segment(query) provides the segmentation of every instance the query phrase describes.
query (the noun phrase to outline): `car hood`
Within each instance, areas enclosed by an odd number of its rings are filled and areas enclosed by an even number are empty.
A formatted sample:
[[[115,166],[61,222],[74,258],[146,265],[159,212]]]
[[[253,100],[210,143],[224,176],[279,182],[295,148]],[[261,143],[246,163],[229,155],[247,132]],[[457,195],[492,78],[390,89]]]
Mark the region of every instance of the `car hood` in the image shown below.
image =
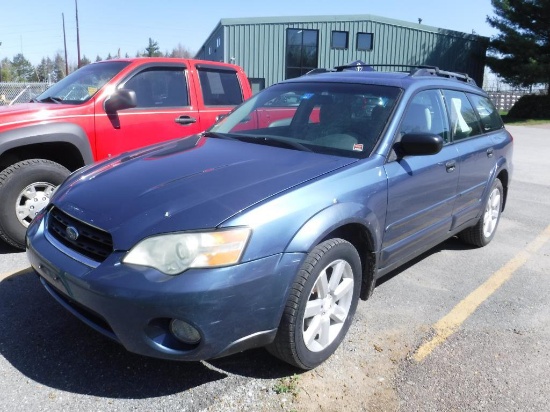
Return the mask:
[[[0,125],[5,126],[9,126],[15,123],[26,123],[36,121],[44,121],[49,120],[67,112],[71,112],[75,106],[73,105],[50,103],[21,103],[8,106],[0,106]]]
[[[52,200],[53,204],[74,217],[111,233],[115,249],[126,250],[143,238],[154,234],[216,227],[229,218],[259,202],[298,185],[356,161],[356,159],[325,155],[249,143],[197,136],[193,136],[127,154],[85,169],[73,175],[60,187]]]

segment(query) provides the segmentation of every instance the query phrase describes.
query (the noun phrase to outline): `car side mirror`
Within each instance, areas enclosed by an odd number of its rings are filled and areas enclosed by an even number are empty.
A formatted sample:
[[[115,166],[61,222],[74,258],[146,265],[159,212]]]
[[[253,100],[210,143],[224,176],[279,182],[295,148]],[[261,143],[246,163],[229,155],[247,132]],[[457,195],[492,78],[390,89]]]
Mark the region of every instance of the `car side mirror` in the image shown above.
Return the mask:
[[[117,90],[105,101],[104,106],[106,113],[113,114],[120,110],[137,107],[137,100],[135,91],[128,89],[121,88]]]
[[[406,155],[432,155],[440,152],[444,143],[442,137],[438,135],[430,133],[410,133],[403,136],[398,144],[401,154]]]

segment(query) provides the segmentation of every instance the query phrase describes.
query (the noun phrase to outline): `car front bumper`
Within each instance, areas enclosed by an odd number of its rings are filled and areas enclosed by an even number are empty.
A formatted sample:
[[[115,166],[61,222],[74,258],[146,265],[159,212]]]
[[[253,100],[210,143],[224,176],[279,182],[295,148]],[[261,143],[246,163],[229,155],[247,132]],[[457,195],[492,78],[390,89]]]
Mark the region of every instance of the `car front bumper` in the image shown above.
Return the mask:
[[[129,351],[148,356],[177,360],[203,360],[227,355],[254,347],[264,346],[273,340],[294,278],[303,259],[304,254],[279,254],[225,268],[189,270],[177,276],[167,276],[151,268],[127,265],[120,262],[125,252],[115,252],[95,268],[79,261],[72,251],[51,241],[44,233],[44,220],[31,224],[27,234],[27,257],[49,293],[69,311],[93,328],[122,344]],[[183,320],[198,330],[202,339],[196,344],[187,344],[177,340],[170,331],[169,324],[172,319]]]

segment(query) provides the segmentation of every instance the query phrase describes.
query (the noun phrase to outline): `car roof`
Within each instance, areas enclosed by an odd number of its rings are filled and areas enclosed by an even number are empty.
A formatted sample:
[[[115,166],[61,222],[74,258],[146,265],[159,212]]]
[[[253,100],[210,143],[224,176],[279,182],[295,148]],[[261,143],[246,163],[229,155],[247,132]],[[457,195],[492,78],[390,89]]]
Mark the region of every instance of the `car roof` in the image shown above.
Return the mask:
[[[383,85],[398,87],[405,89],[413,88],[422,88],[428,86],[447,88],[457,88],[462,90],[480,93],[484,93],[483,90],[476,85],[474,80],[465,74],[443,71],[436,68],[430,69],[421,69],[404,72],[400,71],[351,70],[316,70],[297,78],[287,80],[283,83],[292,82],[308,82],[357,83]]]

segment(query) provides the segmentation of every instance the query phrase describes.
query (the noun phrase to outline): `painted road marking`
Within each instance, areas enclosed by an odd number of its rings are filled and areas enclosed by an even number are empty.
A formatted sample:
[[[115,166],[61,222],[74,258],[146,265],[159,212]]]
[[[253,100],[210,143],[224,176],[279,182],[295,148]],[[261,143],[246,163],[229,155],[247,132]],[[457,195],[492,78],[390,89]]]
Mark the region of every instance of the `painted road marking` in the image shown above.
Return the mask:
[[[550,240],[550,226],[549,226],[521,251],[496,272],[485,282],[459,303],[445,316],[432,326],[437,334],[429,341],[420,346],[412,357],[415,361],[420,362],[426,358],[432,351],[442,344],[453,334],[458,330],[463,323],[478,307],[482,303],[486,300],[497,290],[522,266],[529,260],[531,256],[539,250],[544,244]]]

